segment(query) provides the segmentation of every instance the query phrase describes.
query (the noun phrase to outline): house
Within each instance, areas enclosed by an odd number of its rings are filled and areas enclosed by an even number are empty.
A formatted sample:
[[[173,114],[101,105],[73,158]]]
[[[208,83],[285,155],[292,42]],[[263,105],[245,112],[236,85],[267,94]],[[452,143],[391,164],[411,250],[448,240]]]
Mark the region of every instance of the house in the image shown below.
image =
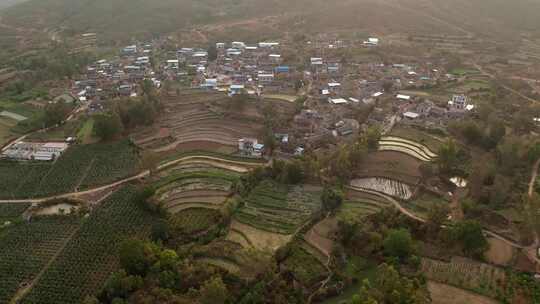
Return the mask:
[[[379,43],[379,38],[375,38],[371,37],[372,38],[368,38],[368,40],[364,41],[363,44],[367,46],[377,46]]]
[[[122,49],[122,54],[125,55],[132,55],[137,53],[137,46],[135,45],[129,45],[131,46],[127,46]]]
[[[245,86],[243,85],[231,85],[229,88],[229,93],[232,97],[232,95],[240,94],[245,91]]]
[[[278,47],[280,44],[277,42],[261,42],[258,44],[260,48],[271,48]]]
[[[249,138],[243,138],[238,140],[238,148],[240,153],[247,156],[258,157],[262,157],[262,156],[264,152],[264,145],[259,143],[257,139]]]
[[[469,99],[467,96],[463,95],[453,95],[452,100],[448,101],[448,105],[451,110],[468,110],[469,103]]]
[[[282,62],[281,61],[281,55],[279,54],[271,54],[268,56],[270,59],[270,60],[276,63]]]
[[[243,42],[234,41],[236,42],[232,42],[231,46],[233,47],[231,48],[240,49],[244,49],[246,46],[247,45]]]
[[[225,49],[226,45],[225,43],[216,43],[216,49],[220,50],[221,49]]]
[[[346,104],[349,102],[345,99],[341,98],[329,98],[328,100],[330,104]]]
[[[279,66],[275,68],[275,72],[279,74],[280,73],[289,73],[290,71],[290,70],[289,66]]]
[[[201,84],[202,89],[203,88],[210,89],[215,89],[217,86],[218,82],[217,78],[207,78],[209,79],[205,79],[204,83]]]
[[[403,113],[403,116],[404,118],[409,120],[413,120],[417,119],[420,115],[420,114],[413,112],[408,111],[408,112]]]
[[[170,59],[172,60],[167,60],[167,64],[166,68],[169,69],[179,69],[179,60],[177,59]]]
[[[274,74],[270,73],[259,73],[257,77],[258,77],[259,84],[260,83],[270,83],[274,81]]]
[[[405,101],[409,101],[411,100],[411,96],[400,94],[399,93],[396,97],[397,99]]]

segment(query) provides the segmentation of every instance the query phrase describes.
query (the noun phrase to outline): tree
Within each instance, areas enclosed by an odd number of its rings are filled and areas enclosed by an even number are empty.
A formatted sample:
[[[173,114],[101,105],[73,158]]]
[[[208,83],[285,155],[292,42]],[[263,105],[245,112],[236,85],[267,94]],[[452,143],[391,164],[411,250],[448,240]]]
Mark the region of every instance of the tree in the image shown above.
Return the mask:
[[[381,136],[381,132],[379,128],[374,126],[368,128],[366,135],[366,140],[368,148],[371,151],[375,151],[378,149]]]
[[[337,209],[342,203],[344,199],[344,194],[339,190],[334,189],[326,187],[325,187],[323,191],[321,196],[322,206],[324,211],[331,212]]]
[[[159,155],[156,153],[152,151],[144,151],[142,155],[141,160],[141,164],[143,169],[149,170],[150,176],[151,176],[157,171],[160,159]]]
[[[67,103],[59,101],[55,103],[49,104],[45,107],[45,126],[50,127],[61,123],[67,116],[71,110],[71,107]]]
[[[128,240],[121,245],[119,254],[120,262],[121,266],[126,270],[128,274],[139,275],[145,275],[148,269],[149,265],[147,259],[145,255],[145,245],[142,241],[136,240]]]
[[[413,243],[412,238],[408,230],[402,229],[397,230],[390,230],[390,231],[384,240],[383,245],[385,253],[390,256],[395,257],[402,259],[408,258],[413,252]]]
[[[439,151],[439,155],[438,159],[439,169],[441,173],[451,173],[457,169],[458,163],[458,149],[455,143],[451,138],[445,144],[441,145]]]
[[[470,256],[478,257],[482,257],[484,253],[489,247],[489,245],[483,233],[481,224],[475,221],[471,220],[465,220],[457,223],[449,229],[450,239],[461,246],[464,253]]]
[[[201,296],[200,300],[202,304],[224,304],[229,296],[227,288],[220,277],[216,276],[209,280],[204,283],[201,287],[199,291]]]
[[[130,294],[143,286],[143,281],[142,277],[133,275],[128,275],[124,269],[119,272],[112,274],[106,282],[102,292],[102,298],[105,298],[109,300],[118,299],[122,299],[127,298]]]
[[[166,220],[160,220],[152,226],[151,236],[152,240],[157,241],[164,241],[170,238],[170,230],[168,224]]]
[[[217,58],[218,57],[216,44],[215,43],[211,43],[213,44],[210,44],[207,50],[208,54],[208,61],[215,61]]]
[[[434,204],[429,210],[427,220],[425,224],[428,232],[430,235],[435,236],[441,229],[441,227],[447,219],[450,211],[448,206],[445,204]]]
[[[115,137],[123,131],[123,126],[121,121],[118,115],[114,114],[108,115],[96,115],[94,118],[94,131],[96,136],[103,140],[109,140]]]

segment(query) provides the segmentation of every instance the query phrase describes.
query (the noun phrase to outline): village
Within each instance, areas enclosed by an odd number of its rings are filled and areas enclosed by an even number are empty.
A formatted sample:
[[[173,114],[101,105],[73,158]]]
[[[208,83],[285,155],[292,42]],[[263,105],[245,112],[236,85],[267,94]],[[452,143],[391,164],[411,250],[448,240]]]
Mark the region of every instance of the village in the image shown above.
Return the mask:
[[[447,96],[447,100],[431,100],[417,93],[422,89],[459,81],[458,77],[444,70],[442,64],[417,60],[405,63],[399,62],[391,63],[354,61],[343,55],[343,50],[354,48],[370,51],[377,49],[385,41],[372,37],[362,41],[320,40],[306,41],[302,53],[307,56],[294,60],[288,59],[284,54],[295,50],[291,41],[246,43],[237,41],[229,43],[219,42],[207,49],[194,47],[182,47],[174,51],[164,51],[160,46],[163,42],[142,42],[120,48],[117,56],[99,60],[87,67],[82,75],[74,80],[71,87],[65,89],[64,98],[77,105],[74,113],[86,113],[90,115],[106,111],[112,107],[116,99],[137,99],[143,92],[143,82],[150,83],[155,89],[176,94],[182,91],[220,93],[230,98],[241,96],[254,103],[264,99],[276,99],[300,105],[301,109],[295,115],[291,125],[275,131],[275,138],[279,144],[277,151],[286,157],[302,155],[306,149],[315,150],[328,143],[346,142],[355,135],[371,126],[379,128],[383,134],[389,133],[396,123],[445,130],[449,121],[461,119],[474,112],[474,100],[465,94],[455,94]],[[63,143],[55,142],[40,143],[17,141],[3,148],[1,157],[20,160],[53,160],[78,139],[69,136]],[[241,138],[236,138],[239,155],[263,158],[265,150],[262,138]],[[53,153],[48,146],[60,146]],[[53,102],[63,99],[55,98]]]

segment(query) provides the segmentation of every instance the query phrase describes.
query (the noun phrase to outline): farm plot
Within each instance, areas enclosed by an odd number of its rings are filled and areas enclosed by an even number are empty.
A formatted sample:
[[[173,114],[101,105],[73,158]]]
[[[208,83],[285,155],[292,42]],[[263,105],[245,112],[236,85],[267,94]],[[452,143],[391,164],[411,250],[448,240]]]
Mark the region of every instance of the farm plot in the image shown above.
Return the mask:
[[[0,204],[0,226],[2,225],[7,221],[12,221],[21,218],[22,214],[32,205],[28,203],[15,203],[13,204]]]
[[[393,151],[407,154],[420,160],[425,162],[429,162],[434,160],[438,156],[433,152],[426,146],[410,140],[398,137],[392,136],[382,137],[379,143],[379,151]]]
[[[503,290],[506,275],[504,270],[487,264],[477,262],[463,258],[454,257],[449,263],[427,258],[422,258],[421,269],[422,273],[424,273],[428,279],[441,283],[451,285],[468,290],[474,291],[484,295],[493,297]]]
[[[332,252],[334,244],[334,235],[337,230],[337,220],[334,216],[330,218],[326,218],[315,225],[308,231],[304,237],[305,241],[319,252],[324,254],[324,256],[329,257]]]
[[[354,172],[355,177],[382,177],[399,181],[409,184],[416,184],[421,180],[422,176],[420,168],[423,162],[413,157],[406,154],[392,151],[379,151],[374,153],[370,153],[361,167]]]
[[[404,203],[403,206],[412,211],[416,214],[422,217],[427,218],[430,210],[434,207],[438,205],[448,205],[449,202],[442,198],[426,192],[423,192],[414,199]]]
[[[352,180],[350,184],[351,186],[356,188],[370,190],[382,193],[394,197],[404,200],[408,200],[412,197],[413,191],[410,186],[404,183],[394,180],[384,178],[374,177],[372,178],[361,178]]]
[[[260,183],[250,194],[245,200],[244,205],[235,215],[235,219],[243,223],[259,229],[282,234],[291,234],[310,218],[315,211],[319,210],[321,205],[320,198],[321,189],[317,188],[309,189],[306,187],[298,186],[291,189],[286,185],[279,184],[269,180]]]
[[[265,230],[255,228],[249,225],[244,224],[236,220],[233,220],[230,226],[229,234],[227,236],[228,240],[241,244],[245,248],[244,244],[246,244],[257,249],[264,250],[274,251],[289,242],[292,236],[269,232]]]
[[[379,212],[385,208],[392,207],[392,203],[380,196],[375,194],[364,192],[360,190],[349,189],[346,194],[346,200],[339,210],[337,217],[343,220],[353,222],[357,222],[361,220],[365,217]]]
[[[251,249],[247,250],[238,244],[227,240],[216,240],[207,245],[195,247],[191,253],[196,261],[208,264],[222,269],[245,278],[253,278],[265,267],[259,267],[268,264],[271,259],[271,255],[266,252]]]
[[[9,303],[17,291],[21,288],[32,282],[35,277],[62,247],[64,243],[80,225],[80,219],[76,217],[39,217],[28,223],[19,223],[9,227],[0,233],[0,303]]]
[[[107,144],[77,145],[70,148],[57,160],[53,163],[0,161],[0,198],[22,198],[41,197],[70,192],[110,183],[134,174],[139,170],[137,151],[126,141]]]
[[[106,280],[111,273],[119,269],[118,252],[121,242],[129,238],[145,238],[149,237],[152,225],[156,222],[156,218],[138,204],[133,203],[136,192],[135,187],[125,187],[110,196],[95,210],[84,221],[81,227],[35,285],[20,302],[25,304],[36,303],[80,303],[87,295],[95,295],[103,286]]]
[[[326,268],[318,259],[303,248],[300,244],[295,243],[291,245],[289,253],[286,259],[280,265],[282,269],[286,269],[290,271],[296,280],[306,287],[311,287],[323,280],[328,273]]]
[[[171,99],[166,102],[164,114],[155,128],[149,130],[147,129],[133,137],[136,144],[145,149],[150,149],[157,152],[175,151],[176,147],[189,145],[195,142],[201,144],[201,148],[205,148],[205,143],[226,147],[233,149],[237,147],[238,143],[238,139],[245,137],[256,137],[260,134],[261,127],[260,123],[250,123],[246,120],[242,120],[226,117],[227,108],[229,103],[223,95],[205,94],[198,94],[197,101],[189,102],[182,100]],[[219,102],[224,104],[220,107]]]
[[[397,137],[408,140],[413,142],[418,143],[427,147],[432,151],[438,151],[441,146],[445,141],[437,135],[433,135],[429,133],[418,128],[413,127],[409,126],[404,126],[400,125],[392,129],[392,130],[389,136],[393,137]]]
[[[171,229],[175,234],[180,235],[185,235],[198,233],[206,230],[220,222],[221,215],[219,211],[203,208],[189,208],[180,213],[169,215],[168,219]]]

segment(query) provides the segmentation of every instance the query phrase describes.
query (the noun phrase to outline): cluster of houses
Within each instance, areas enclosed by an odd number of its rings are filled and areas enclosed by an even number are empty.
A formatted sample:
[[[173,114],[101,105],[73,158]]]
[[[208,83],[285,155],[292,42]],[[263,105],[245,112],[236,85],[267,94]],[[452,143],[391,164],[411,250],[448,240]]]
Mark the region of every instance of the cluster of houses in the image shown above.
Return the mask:
[[[56,159],[64,153],[68,148],[69,144],[65,142],[49,142],[43,143],[25,142],[21,141],[13,144],[3,151],[2,150],[1,158],[23,161],[35,160],[36,161],[51,161]]]
[[[161,82],[157,77],[153,70],[151,61],[152,51],[152,44],[135,44],[124,47],[120,51],[120,56],[110,59],[102,59],[88,66],[80,78],[73,83],[72,90],[72,94],[77,97],[78,101],[82,103],[88,103],[90,111],[98,111],[103,108],[102,103],[103,101],[118,97],[136,97],[139,93],[139,85],[142,80],[147,79],[151,79],[155,86],[160,86]]]
[[[194,76],[192,87],[221,91],[234,95],[240,93],[255,94],[259,95],[265,92],[282,92],[286,90],[294,90],[294,81],[290,81],[295,72],[294,68],[283,63],[281,52],[281,46],[279,42],[261,42],[251,45],[244,42],[237,41],[229,43],[216,43],[215,48],[216,52],[214,60],[209,60],[209,54],[206,50],[194,48],[181,48],[176,53],[176,58],[168,59],[164,65],[168,79],[186,76]]]

